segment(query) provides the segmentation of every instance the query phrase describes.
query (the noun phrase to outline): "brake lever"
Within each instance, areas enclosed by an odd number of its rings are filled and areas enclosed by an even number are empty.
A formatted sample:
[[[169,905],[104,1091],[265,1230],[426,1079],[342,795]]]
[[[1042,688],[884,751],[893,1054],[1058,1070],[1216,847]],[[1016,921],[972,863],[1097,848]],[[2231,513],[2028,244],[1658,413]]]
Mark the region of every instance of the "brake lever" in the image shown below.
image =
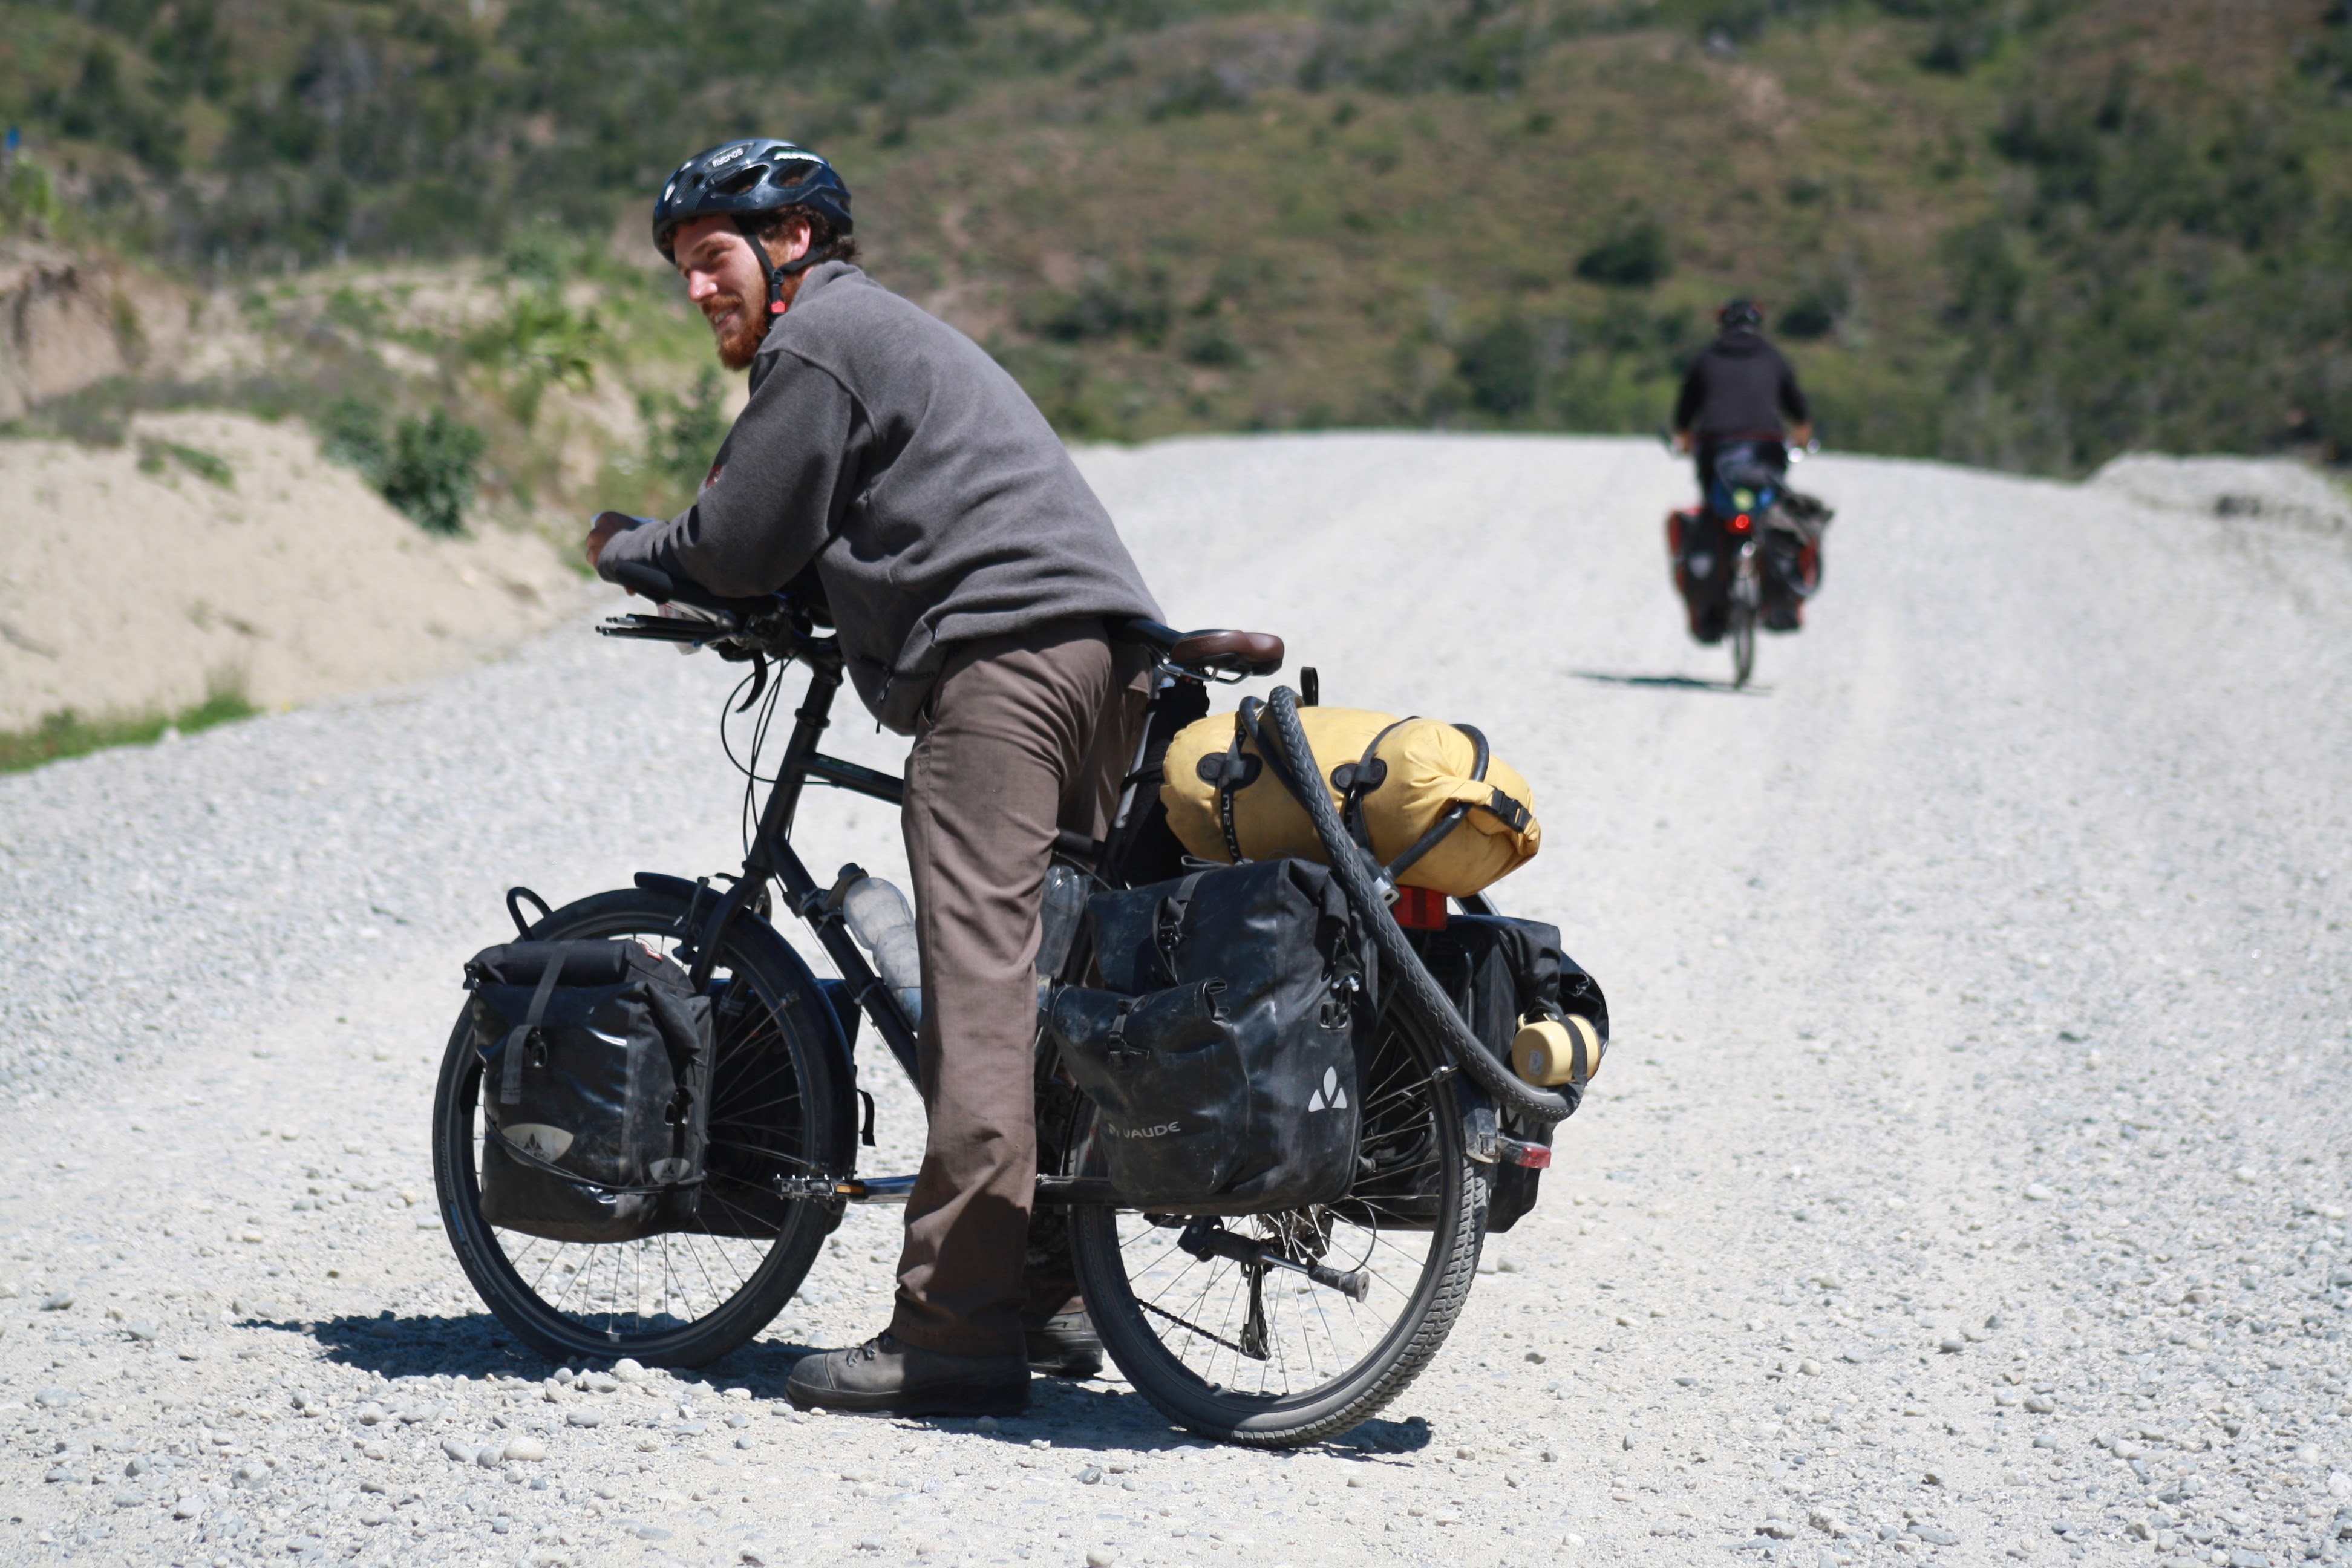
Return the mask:
[[[749,711],[763,693],[769,676],[769,664],[765,654],[755,651],[751,656],[754,667],[751,681],[751,690],[733,710],[739,714]]]

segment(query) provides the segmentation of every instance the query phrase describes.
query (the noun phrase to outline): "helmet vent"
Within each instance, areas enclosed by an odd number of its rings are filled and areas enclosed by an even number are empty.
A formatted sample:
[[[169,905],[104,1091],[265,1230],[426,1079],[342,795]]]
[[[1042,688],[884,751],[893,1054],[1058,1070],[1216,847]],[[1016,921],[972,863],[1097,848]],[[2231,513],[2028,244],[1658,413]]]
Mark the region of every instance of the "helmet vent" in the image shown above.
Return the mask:
[[[754,163],[730,173],[723,180],[714,184],[711,188],[714,193],[722,195],[737,195],[751,189],[759,184],[767,172],[767,165]]]
[[[778,164],[771,177],[771,184],[780,188],[800,184],[814,173],[818,165],[809,161],[796,160]]]

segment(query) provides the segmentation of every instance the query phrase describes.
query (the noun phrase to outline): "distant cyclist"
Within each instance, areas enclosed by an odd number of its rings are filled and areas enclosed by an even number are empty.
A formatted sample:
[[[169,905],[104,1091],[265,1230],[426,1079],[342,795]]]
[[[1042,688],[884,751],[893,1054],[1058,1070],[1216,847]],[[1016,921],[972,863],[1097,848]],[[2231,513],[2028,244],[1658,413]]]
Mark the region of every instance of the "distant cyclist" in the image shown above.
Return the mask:
[[[1691,363],[1672,418],[1676,450],[1694,454],[1703,499],[1698,534],[1685,543],[1684,552],[1717,563],[1724,558],[1716,536],[1725,520],[1740,510],[1738,495],[1784,487],[1789,444],[1806,445],[1813,437],[1810,407],[1789,361],[1762,335],[1763,311],[1745,298],[1729,300],[1717,313],[1718,336]],[[1794,536],[1783,527],[1767,542],[1764,623],[1769,630],[1792,631],[1801,624],[1801,602],[1819,580],[1819,537],[1814,528]],[[1693,632],[1710,642],[1721,630],[1700,595],[1693,595]],[[1809,501],[1794,510],[1800,518],[1817,506]]]

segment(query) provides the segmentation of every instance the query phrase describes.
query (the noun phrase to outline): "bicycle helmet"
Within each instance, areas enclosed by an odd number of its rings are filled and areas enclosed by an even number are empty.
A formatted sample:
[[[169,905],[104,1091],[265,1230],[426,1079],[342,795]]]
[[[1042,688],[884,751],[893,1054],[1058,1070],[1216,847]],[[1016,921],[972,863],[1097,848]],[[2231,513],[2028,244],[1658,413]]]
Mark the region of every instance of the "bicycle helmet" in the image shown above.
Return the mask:
[[[682,224],[707,216],[730,216],[745,237],[767,280],[770,314],[782,311],[781,281],[826,258],[830,247],[819,247],[781,269],[772,264],[755,233],[759,216],[791,207],[805,207],[826,217],[837,236],[854,232],[849,189],[823,157],[790,142],[768,137],[727,142],[689,158],[672,174],[656,200],[652,220],[652,238],[665,258],[674,262],[673,236]]]
[[[1747,298],[1735,298],[1722,306],[1717,314],[1718,327],[1724,331],[1756,329],[1761,325],[1764,318],[1761,310]]]

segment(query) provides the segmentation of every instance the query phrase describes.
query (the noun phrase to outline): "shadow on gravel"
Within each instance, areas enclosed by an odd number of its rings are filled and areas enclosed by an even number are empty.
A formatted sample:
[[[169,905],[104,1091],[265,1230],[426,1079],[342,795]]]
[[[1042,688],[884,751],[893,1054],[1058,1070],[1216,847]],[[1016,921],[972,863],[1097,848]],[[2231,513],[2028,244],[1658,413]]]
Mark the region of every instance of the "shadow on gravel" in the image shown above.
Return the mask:
[[[456,1316],[398,1316],[387,1311],[370,1316],[344,1316],[312,1321],[248,1315],[238,1325],[310,1338],[337,1364],[377,1373],[388,1380],[417,1375],[545,1375],[554,1368],[486,1311]],[[967,1418],[938,1418],[919,1423],[1027,1447],[1041,1439],[1056,1447],[1157,1451],[1204,1445],[1204,1440],[1176,1427],[1143,1397],[1120,1384],[1038,1377],[1032,1384],[1032,1406],[1026,1414],[991,1424]],[[725,1387],[746,1386],[756,1400],[782,1402],[792,1367],[813,1347],[782,1341],[757,1341],[703,1368],[678,1370],[678,1374]],[[1374,1419],[1318,1447],[1329,1455],[1367,1458],[1419,1452],[1433,1441],[1428,1422],[1417,1416],[1399,1421]]]
[[[1769,695],[1773,688],[1752,683],[1744,689],[1726,680],[1711,680],[1680,675],[1646,675],[1580,670],[1568,672],[1577,678],[1597,683],[1640,688],[1705,691],[1757,698]]]
[[[1118,1449],[1144,1453],[1211,1446],[1208,1441],[1175,1426],[1146,1399],[1123,1385],[1097,1382],[1078,1383],[1042,1377],[1032,1382],[1032,1406],[1027,1414],[988,1425],[967,1419],[940,1419],[925,1423],[943,1429],[995,1436],[1001,1441],[1023,1447],[1044,1441],[1055,1448]],[[1402,1421],[1370,1420],[1333,1442],[1314,1446],[1328,1455],[1364,1458],[1417,1452],[1432,1442],[1428,1422],[1414,1416]]]
[[[373,1316],[342,1316],[314,1321],[245,1319],[239,1326],[285,1331],[312,1339],[333,1363],[376,1372],[388,1378],[419,1374],[542,1374],[551,1367],[543,1357],[520,1343],[494,1317],[483,1311],[453,1317],[394,1315],[385,1311]]]

